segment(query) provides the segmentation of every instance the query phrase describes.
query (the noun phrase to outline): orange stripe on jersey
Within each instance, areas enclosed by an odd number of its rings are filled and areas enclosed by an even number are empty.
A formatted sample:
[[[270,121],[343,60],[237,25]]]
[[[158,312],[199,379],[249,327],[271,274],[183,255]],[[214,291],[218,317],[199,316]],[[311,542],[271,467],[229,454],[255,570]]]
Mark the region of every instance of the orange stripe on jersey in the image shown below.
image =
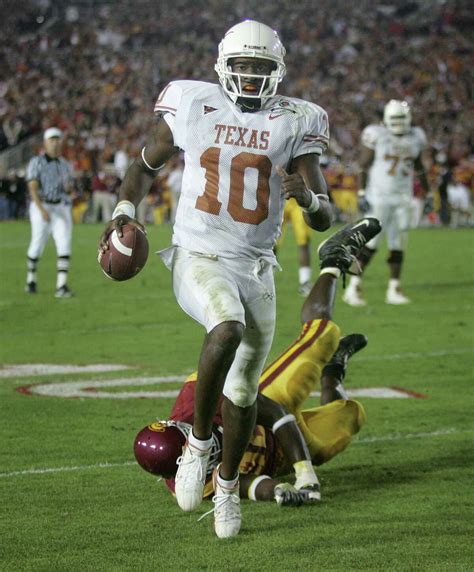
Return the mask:
[[[308,332],[313,322],[311,321],[306,323],[303,329],[301,336],[282,354],[266,368],[266,371],[270,370],[273,365],[277,364],[279,360],[286,356],[284,360],[259,384],[259,391],[263,390],[270,384],[304,351],[313,344],[316,339],[322,334],[329,320],[321,320],[319,325],[315,333],[307,339]]]
[[[155,105],[154,110],[155,114],[158,111],[163,111],[171,113],[173,115],[175,115],[175,113],[177,110],[176,108],[160,105],[156,104],[158,105]]]
[[[176,112],[177,110],[178,109],[172,107],[161,105],[160,104],[163,100],[168,89],[169,89],[170,85],[171,84],[168,84],[159,95],[154,108],[155,113],[157,110],[172,111]]]

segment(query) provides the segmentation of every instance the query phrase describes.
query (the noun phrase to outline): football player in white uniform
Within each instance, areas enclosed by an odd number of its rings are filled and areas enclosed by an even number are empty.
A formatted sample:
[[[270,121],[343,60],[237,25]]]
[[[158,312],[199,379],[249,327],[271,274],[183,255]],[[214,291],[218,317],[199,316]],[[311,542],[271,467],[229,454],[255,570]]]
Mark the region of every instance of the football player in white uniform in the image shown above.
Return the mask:
[[[199,361],[193,429],[189,436],[176,476],[176,495],[179,506],[186,511],[194,510],[201,502],[211,442],[212,422],[219,397],[224,394],[222,410],[224,431],[222,463],[216,482],[214,522],[216,534],[222,539],[239,533],[241,518],[238,496],[238,467],[255,425],[258,380],[273,339],[275,319],[275,299],[273,269],[277,264],[272,249],[279,235],[285,200],[294,197],[304,212],[305,219],[313,229],[323,231],[330,227],[332,218],[326,183],[319,166],[319,157],[327,147],[329,134],[327,113],[317,105],[302,100],[276,95],[277,86],[285,75],[284,48],[276,32],[264,24],[247,20],[228,30],[219,46],[219,55],[215,68],[221,85],[197,81],[172,81],[159,95],[155,108],[158,119],[140,156],[130,167],[121,186],[117,208],[101,239],[100,248],[105,250],[107,234],[127,223],[137,224],[134,210],[149,188],[158,170],[179,149],[183,150],[185,163],[181,193],[173,230],[172,247],[160,253],[163,261],[171,269],[174,293],[182,309],[206,328],[206,334]]]
[[[387,262],[391,273],[385,299],[386,303],[397,305],[406,304],[410,302],[400,289],[400,279],[408,230],[410,226],[414,178],[415,171],[426,194],[430,192],[429,185],[422,159],[422,153],[426,146],[426,135],[420,127],[411,127],[411,109],[405,101],[391,100],[385,105],[383,123],[366,126],[361,135],[362,147],[360,162],[361,174],[360,187],[370,206],[370,214],[379,220],[386,234],[389,252]],[[351,306],[363,306],[367,303],[361,295],[361,276],[353,276],[343,296],[343,300]],[[367,266],[377,249],[381,237],[380,233],[362,249],[358,256],[362,270]]]

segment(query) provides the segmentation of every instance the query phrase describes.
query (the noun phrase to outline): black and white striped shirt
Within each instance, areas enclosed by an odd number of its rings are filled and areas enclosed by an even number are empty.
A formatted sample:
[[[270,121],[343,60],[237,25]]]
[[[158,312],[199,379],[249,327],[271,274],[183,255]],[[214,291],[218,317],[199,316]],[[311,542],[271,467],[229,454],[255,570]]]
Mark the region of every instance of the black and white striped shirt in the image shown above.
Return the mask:
[[[41,200],[48,202],[59,202],[65,198],[68,187],[73,177],[73,169],[70,163],[62,157],[54,159],[46,155],[39,155],[32,158],[28,164],[27,173],[27,181],[37,180],[40,186],[39,193]]]

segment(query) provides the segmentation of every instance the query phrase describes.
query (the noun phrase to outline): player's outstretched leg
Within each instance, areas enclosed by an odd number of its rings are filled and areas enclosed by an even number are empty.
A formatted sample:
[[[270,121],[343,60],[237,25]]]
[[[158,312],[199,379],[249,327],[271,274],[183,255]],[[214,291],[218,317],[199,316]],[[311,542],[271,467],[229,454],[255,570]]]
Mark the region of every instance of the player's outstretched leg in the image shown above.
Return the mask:
[[[366,217],[354,223],[347,225],[330,237],[320,245],[318,251],[321,269],[338,268],[341,273],[360,274],[360,266],[355,258],[357,254],[365,245],[369,241],[381,231],[381,225],[377,218],[370,217]]]
[[[346,371],[349,359],[356,353],[366,347],[368,340],[365,335],[358,333],[354,333],[341,338],[338,348],[330,360],[322,370],[321,379],[321,406],[338,399],[343,399],[347,401],[348,397],[342,384]]]

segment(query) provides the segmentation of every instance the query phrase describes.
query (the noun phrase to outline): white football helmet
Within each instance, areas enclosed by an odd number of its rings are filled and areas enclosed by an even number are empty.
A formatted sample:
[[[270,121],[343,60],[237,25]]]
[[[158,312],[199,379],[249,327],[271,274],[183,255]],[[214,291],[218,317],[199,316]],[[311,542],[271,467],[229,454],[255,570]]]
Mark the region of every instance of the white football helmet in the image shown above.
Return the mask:
[[[391,100],[385,105],[383,121],[386,127],[395,135],[401,135],[406,133],[410,130],[412,117],[410,107],[406,101],[395,100]]]
[[[286,51],[280,40],[277,32],[264,24],[250,20],[246,20],[229,29],[219,45],[219,54],[215,68],[222,86],[225,91],[234,102],[240,97],[260,99],[264,100],[274,96],[277,90],[277,86],[282,80],[286,72],[284,58]],[[237,57],[247,57],[268,60],[276,63],[276,69],[269,75],[241,74],[233,72],[229,60]],[[242,92],[242,77],[251,77],[263,80],[258,94],[248,94]]]

